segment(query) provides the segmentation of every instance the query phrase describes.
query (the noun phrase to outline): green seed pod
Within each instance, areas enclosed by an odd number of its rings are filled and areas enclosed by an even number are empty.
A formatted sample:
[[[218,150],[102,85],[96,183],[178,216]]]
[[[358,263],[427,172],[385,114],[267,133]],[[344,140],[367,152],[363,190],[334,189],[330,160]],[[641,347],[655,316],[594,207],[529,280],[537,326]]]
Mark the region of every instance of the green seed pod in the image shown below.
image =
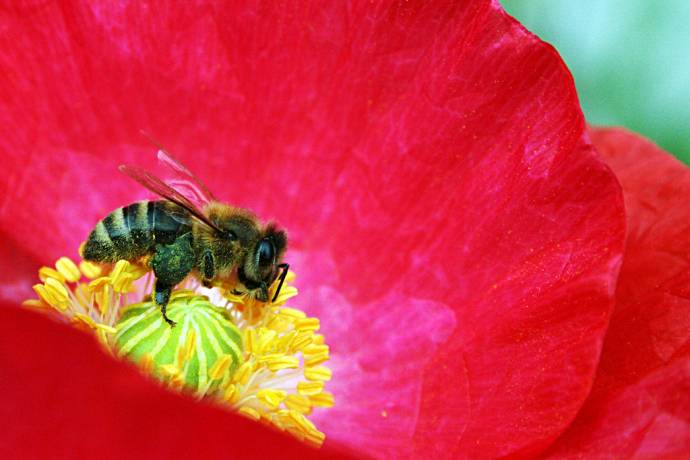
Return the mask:
[[[213,305],[204,297],[185,293],[174,294],[168,306],[168,316],[178,324],[172,328],[164,321],[158,306],[151,302],[146,302],[133,305],[125,310],[116,326],[115,345],[118,354],[138,364],[161,380],[182,385],[200,396],[212,393],[224,381],[230,378],[242,361],[242,335],[230,319],[226,310]]]

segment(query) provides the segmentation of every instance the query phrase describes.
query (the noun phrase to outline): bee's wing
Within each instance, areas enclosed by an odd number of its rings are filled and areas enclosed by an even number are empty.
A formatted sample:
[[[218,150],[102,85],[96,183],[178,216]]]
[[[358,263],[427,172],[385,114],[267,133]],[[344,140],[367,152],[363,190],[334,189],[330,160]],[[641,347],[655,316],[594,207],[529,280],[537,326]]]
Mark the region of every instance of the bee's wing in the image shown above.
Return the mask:
[[[149,172],[139,167],[128,165],[120,165],[118,169],[123,173],[139,183],[149,190],[174,203],[184,208],[202,222],[219,232],[223,232],[203,213],[201,209],[180,192]]]
[[[198,178],[185,166],[171,154],[156,140],[147,132],[142,130],[141,134],[145,136],[148,140],[158,148],[157,157],[159,163],[167,167],[174,175],[175,179],[166,179],[164,182],[188,198],[193,202],[203,205],[207,204],[211,201],[217,201],[215,197],[199,178]]]
[[[158,161],[171,169],[181,179],[172,180],[166,182],[175,187],[182,187],[194,196],[197,201],[206,204],[211,201],[217,201],[208,188],[190,170],[163,148],[159,147],[157,154]]]

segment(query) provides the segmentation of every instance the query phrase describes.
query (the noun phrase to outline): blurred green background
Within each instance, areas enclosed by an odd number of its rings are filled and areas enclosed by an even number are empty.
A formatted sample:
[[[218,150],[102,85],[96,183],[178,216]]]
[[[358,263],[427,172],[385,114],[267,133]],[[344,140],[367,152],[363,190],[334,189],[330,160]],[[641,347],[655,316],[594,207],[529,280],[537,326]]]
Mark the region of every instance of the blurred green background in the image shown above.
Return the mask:
[[[620,125],[642,134],[686,162],[690,164],[690,0],[500,0],[505,9],[533,32],[556,47],[573,73],[584,113],[589,123],[601,125]]]

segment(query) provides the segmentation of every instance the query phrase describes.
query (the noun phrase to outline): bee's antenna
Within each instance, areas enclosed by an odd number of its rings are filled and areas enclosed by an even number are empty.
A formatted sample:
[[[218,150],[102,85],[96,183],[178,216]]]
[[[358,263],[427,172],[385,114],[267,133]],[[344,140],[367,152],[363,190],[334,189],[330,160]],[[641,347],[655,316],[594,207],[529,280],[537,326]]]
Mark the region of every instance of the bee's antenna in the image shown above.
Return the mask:
[[[278,267],[283,269],[283,271],[280,276],[280,281],[277,289],[271,302],[275,302],[280,292],[285,279],[288,272],[289,267],[289,263],[283,263],[278,265]]]

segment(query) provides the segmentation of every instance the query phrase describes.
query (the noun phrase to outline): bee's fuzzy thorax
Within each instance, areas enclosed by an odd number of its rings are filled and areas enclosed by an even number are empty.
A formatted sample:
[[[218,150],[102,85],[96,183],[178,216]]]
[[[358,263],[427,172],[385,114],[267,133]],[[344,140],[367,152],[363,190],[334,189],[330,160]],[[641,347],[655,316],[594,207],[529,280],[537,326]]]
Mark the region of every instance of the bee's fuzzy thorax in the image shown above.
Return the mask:
[[[204,267],[208,263],[209,253],[214,267],[213,276],[208,278],[219,278],[227,281],[244,262],[249,256],[260,236],[260,223],[254,214],[244,209],[235,207],[216,201],[208,204],[204,209],[211,221],[228,234],[221,234],[200,222],[195,222],[192,228],[199,272],[204,274]]]
[[[205,212],[214,223],[223,229],[227,229],[233,225],[241,225],[245,227],[244,229],[249,232],[253,231],[258,233],[261,228],[260,222],[256,215],[250,211],[246,209],[232,206],[226,203],[216,201],[212,201],[203,208]]]

